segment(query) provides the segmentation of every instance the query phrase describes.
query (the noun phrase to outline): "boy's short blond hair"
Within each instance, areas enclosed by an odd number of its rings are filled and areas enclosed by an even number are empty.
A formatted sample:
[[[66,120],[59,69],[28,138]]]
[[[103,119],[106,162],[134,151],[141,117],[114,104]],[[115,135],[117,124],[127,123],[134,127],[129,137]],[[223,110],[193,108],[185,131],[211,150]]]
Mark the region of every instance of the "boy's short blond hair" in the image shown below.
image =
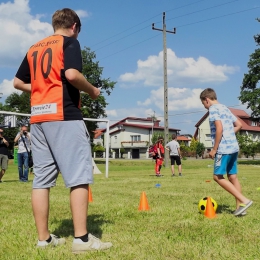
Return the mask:
[[[58,10],[53,14],[52,19],[52,24],[54,31],[58,30],[59,29],[68,29],[76,23],[76,26],[78,30],[80,33],[81,25],[80,19],[76,13],[76,12],[71,9],[67,8],[63,8],[65,9]]]
[[[204,99],[209,98],[211,100],[217,100],[217,96],[215,91],[213,90],[215,89],[210,88],[206,88],[208,89],[203,90],[200,95],[200,99],[202,100],[206,100]]]

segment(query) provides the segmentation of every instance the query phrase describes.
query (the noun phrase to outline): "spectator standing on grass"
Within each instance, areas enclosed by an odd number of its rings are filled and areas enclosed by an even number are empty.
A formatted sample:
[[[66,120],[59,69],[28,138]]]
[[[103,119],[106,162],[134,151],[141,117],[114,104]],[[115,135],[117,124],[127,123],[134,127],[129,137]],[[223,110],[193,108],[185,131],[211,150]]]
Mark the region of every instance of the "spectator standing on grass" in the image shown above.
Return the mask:
[[[172,141],[168,142],[164,148],[170,152],[171,166],[172,177],[176,176],[175,175],[174,167],[175,163],[175,161],[178,166],[179,176],[182,176],[182,172],[181,155],[180,146],[178,142],[177,141],[177,136],[176,134],[172,134]]]
[[[213,147],[209,154],[210,158],[214,159],[214,173],[213,179],[224,189],[233,195],[236,199],[236,210],[232,213],[236,216],[245,215],[245,210],[252,205],[253,202],[244,196],[241,192],[241,186],[237,176],[237,160],[239,148],[235,134],[241,129],[242,125],[240,121],[234,116],[226,106],[219,103],[215,92],[212,88],[208,88],[201,92],[200,97],[201,101],[205,108],[209,110],[209,120]],[[224,179],[224,174],[227,174],[228,180]]]
[[[4,131],[1,127],[0,130],[0,160],[1,166],[0,179],[0,183],[2,183],[2,178],[6,171],[8,167],[8,152],[9,140],[8,138],[4,136]]]
[[[14,140],[14,143],[18,143],[18,147],[17,158],[18,163],[19,181],[22,182],[28,182],[29,164],[29,157],[28,152],[30,152],[31,144],[31,136],[29,131],[28,133],[28,129],[27,126],[24,125],[20,127],[20,131],[16,136]]]
[[[163,143],[162,145],[164,139],[162,138],[164,137],[159,136],[157,141],[155,145],[156,145],[157,150],[157,154],[155,158],[155,172],[157,177],[161,177],[162,176],[160,172],[163,164],[164,158],[164,148]]]
[[[65,239],[50,234],[48,225],[50,188],[56,185],[56,181],[60,170],[66,186],[70,189],[70,201],[74,230],[74,238],[72,244],[72,253],[80,253],[92,250],[105,250],[113,245],[109,242],[105,243],[91,234],[87,230],[88,194],[89,184],[93,183],[92,159],[89,134],[86,128],[80,109],[80,91],[87,92],[92,99],[97,99],[101,91],[88,82],[82,73],[82,60],[80,44],[77,39],[81,29],[81,22],[76,12],[68,8],[64,8],[55,12],[52,17],[52,25],[55,33],[31,46],[18,71],[14,80],[14,88],[31,93],[31,122],[32,148],[34,164],[34,176],[32,196],[32,205],[38,236],[38,247],[56,246],[65,244]]]

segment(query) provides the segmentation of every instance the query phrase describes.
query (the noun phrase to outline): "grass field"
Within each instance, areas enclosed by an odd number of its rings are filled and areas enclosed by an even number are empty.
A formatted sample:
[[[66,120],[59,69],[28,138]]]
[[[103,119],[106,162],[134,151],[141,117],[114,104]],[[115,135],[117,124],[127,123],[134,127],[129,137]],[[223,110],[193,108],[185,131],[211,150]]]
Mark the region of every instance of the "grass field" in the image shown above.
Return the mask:
[[[103,174],[94,176],[95,183],[91,186],[93,201],[89,206],[88,228],[90,232],[105,241],[111,241],[114,245],[111,249],[101,252],[90,252],[80,255],[73,255],[70,250],[73,237],[73,229],[69,205],[69,189],[64,188],[62,177],[58,178],[57,186],[51,190],[50,222],[50,232],[66,238],[67,244],[57,248],[48,248],[41,250],[36,248],[37,236],[31,209],[30,197],[33,175],[30,175],[30,183],[18,183],[17,166],[10,161],[9,168],[0,185],[0,259],[96,259],[105,260],[109,259],[126,260],[134,259],[138,260],[191,259],[217,259],[260,259],[260,224],[259,217],[260,211],[259,196],[260,192],[259,167],[255,165],[239,165],[239,178],[245,195],[254,201],[253,206],[249,208],[245,217],[234,217],[231,213],[235,208],[235,199],[212,181],[212,160],[183,160],[183,177],[171,177],[170,168],[163,168],[162,173],[165,177],[158,178],[154,176],[154,163],[150,160],[111,160],[109,166],[109,178],[105,178],[105,165],[103,161],[96,161],[98,167]],[[212,219],[207,218],[198,212],[198,203],[201,198],[209,195],[216,200],[218,204],[217,218]],[[146,193],[150,209],[149,211],[137,211],[142,191]],[[162,185],[157,189],[156,184]]]

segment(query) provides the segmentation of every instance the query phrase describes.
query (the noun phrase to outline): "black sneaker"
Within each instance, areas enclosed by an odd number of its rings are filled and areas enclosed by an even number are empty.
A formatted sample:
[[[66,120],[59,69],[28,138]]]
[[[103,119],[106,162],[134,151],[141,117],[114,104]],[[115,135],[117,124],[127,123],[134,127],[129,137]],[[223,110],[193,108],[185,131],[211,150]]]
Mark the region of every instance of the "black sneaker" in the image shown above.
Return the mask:
[[[179,177],[182,177],[183,176],[180,172],[179,175]]]
[[[173,174],[172,173],[171,177],[175,177],[177,175]]]

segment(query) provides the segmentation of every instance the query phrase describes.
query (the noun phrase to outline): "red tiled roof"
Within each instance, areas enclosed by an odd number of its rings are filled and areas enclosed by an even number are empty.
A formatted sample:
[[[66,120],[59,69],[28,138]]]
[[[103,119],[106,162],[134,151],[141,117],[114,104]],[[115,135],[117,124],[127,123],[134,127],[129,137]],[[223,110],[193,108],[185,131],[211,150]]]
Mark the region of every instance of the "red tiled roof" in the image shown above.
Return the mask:
[[[190,139],[185,136],[177,136],[177,140],[180,141],[190,141]]]
[[[121,125],[122,124],[127,120],[131,120],[142,121],[146,121],[150,122],[153,120],[150,118],[143,118],[131,117],[127,117],[110,126],[110,128],[111,128],[119,124]],[[160,122],[160,120],[156,120],[153,122]]]
[[[236,116],[242,118],[250,118],[250,116],[243,110],[239,109],[229,108],[230,111]]]
[[[164,127],[160,126],[144,125],[136,123],[137,124],[129,123],[125,123],[126,120],[146,121],[151,122],[151,118],[141,118],[131,117],[127,117],[110,126],[109,129],[110,129],[118,125],[127,126],[135,127],[138,128],[147,129],[160,130],[164,130]],[[174,131],[180,131],[180,129],[170,128],[169,129],[169,130]],[[102,129],[103,134],[105,131],[106,133],[106,129]],[[160,120],[157,120],[153,123],[158,122],[159,124]]]

